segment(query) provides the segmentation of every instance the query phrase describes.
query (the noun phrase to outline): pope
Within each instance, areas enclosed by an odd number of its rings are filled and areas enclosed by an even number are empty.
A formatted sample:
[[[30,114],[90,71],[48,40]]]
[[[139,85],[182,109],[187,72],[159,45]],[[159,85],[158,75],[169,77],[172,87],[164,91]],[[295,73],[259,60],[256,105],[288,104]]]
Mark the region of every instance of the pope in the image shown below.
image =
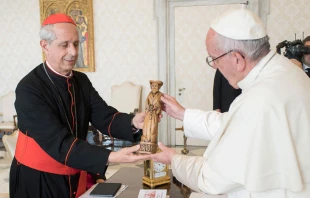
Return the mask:
[[[183,121],[185,135],[192,138],[212,139],[203,156],[185,156],[176,153],[174,149],[169,148],[160,143],[159,147],[163,152],[151,156],[156,161],[171,164],[173,175],[182,183],[198,192],[215,195],[224,194],[231,198],[303,198],[310,197],[310,160],[309,156],[310,146],[310,81],[306,74],[285,57],[278,54],[270,49],[269,39],[263,24],[257,15],[245,9],[235,9],[224,13],[212,22],[206,37],[206,46],[209,57],[206,62],[212,67],[219,70],[233,87],[242,89],[242,93],[235,99],[226,113],[221,113],[214,111],[205,112],[200,110],[184,108],[172,96],[164,95],[161,99],[164,104],[164,110],[168,115]]]

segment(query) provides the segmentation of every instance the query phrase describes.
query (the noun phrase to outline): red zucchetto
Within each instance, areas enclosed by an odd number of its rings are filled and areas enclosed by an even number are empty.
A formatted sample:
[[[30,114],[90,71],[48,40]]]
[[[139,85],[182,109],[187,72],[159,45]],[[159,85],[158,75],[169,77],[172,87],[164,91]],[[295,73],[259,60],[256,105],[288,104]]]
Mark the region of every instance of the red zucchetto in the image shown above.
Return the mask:
[[[43,21],[42,26],[54,24],[59,23],[70,23],[75,25],[76,27],[76,24],[73,19],[69,16],[62,13],[56,13],[58,14],[53,14],[49,16]]]

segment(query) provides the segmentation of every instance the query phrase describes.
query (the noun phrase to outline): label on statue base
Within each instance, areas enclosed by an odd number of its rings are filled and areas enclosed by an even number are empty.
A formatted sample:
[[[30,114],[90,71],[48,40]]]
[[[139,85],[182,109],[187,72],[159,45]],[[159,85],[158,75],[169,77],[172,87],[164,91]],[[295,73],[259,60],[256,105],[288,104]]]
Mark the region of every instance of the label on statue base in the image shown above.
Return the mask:
[[[157,144],[148,142],[140,142],[140,148],[139,153],[143,153],[152,154],[156,153],[157,148]]]

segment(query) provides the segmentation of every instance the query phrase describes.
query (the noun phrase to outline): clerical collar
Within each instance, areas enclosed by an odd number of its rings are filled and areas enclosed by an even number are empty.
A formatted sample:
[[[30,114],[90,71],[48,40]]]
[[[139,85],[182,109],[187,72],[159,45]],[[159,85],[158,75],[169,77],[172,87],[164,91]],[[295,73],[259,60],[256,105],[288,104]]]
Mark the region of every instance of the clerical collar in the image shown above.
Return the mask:
[[[309,68],[310,68],[310,66],[307,65],[303,63],[303,69],[304,71]]]
[[[63,77],[68,78],[72,77],[73,73],[72,70],[68,76],[61,74],[53,69],[48,62],[47,60],[46,63],[46,64],[50,70],[54,72],[54,73]]]
[[[249,88],[252,84],[253,81],[258,77],[262,70],[275,54],[276,52],[272,50],[266,55],[266,56],[261,59],[247,75],[245,78],[237,83],[240,89],[244,90],[245,89]]]

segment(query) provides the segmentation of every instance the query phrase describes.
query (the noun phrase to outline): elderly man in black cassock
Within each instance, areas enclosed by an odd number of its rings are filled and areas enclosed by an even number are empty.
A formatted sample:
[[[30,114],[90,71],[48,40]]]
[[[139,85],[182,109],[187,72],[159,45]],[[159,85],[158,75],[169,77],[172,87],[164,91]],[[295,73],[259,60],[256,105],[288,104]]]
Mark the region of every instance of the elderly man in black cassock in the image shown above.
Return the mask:
[[[87,76],[83,73],[72,70],[76,63],[78,56],[79,39],[78,32],[75,22],[68,16],[63,14],[55,14],[50,16],[43,22],[40,32],[40,44],[47,60],[36,67],[20,81],[16,89],[16,100],[15,105],[18,117],[18,126],[20,131],[16,148],[16,152],[11,166],[10,179],[10,198],[44,198],[77,197],[86,191],[86,172],[96,175],[104,175],[107,164],[111,162],[133,162],[150,158],[144,155],[133,155],[134,152],[139,150],[139,145],[129,148],[125,148],[117,152],[112,152],[101,147],[90,145],[85,141],[88,130],[89,122],[104,134],[132,141],[139,141],[140,132],[136,133],[143,125],[145,113],[138,114],[134,117],[128,114],[118,112],[115,108],[107,105],[94,88]]]

